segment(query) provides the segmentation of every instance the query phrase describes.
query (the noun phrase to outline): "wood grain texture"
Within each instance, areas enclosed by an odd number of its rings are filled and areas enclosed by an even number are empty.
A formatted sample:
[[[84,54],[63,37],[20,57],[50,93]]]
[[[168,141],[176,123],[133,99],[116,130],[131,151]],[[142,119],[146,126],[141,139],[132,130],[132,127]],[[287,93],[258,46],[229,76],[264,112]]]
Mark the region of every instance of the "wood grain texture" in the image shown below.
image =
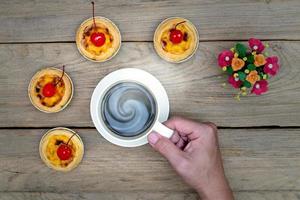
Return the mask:
[[[69,193],[56,193],[34,192],[11,192],[7,193],[3,192],[0,192],[0,200],[62,200],[93,200],[97,199],[114,200],[151,200],[155,199],[164,200],[198,200],[198,196],[194,193],[188,192],[179,192],[173,191],[171,192],[162,192],[158,193],[150,192],[122,192],[104,193],[106,192],[98,193],[93,192]],[[300,191],[259,191],[257,192],[235,192],[235,200],[296,200],[300,199]]]
[[[97,193],[93,192],[69,193],[48,193],[26,192],[20,192],[6,193],[0,192],[0,200],[39,200],[62,200],[60,199],[67,200],[93,200],[97,199],[110,200],[151,200],[155,199],[164,200],[197,200],[198,198],[196,194],[191,192],[177,192],[174,191],[170,192],[111,192],[107,193],[105,192]]]
[[[232,46],[235,42],[201,42],[196,55],[190,60],[181,64],[171,64],[164,61],[155,54],[152,43],[138,42],[124,43],[118,55],[110,61],[103,63],[93,63],[84,59],[78,52],[74,43],[43,44],[0,44],[0,67],[1,71],[0,78],[0,127],[45,127],[58,126],[93,127],[89,112],[89,104],[92,93],[97,84],[104,76],[113,71],[121,68],[132,67],[143,69],[155,75],[162,83],[166,89],[170,99],[171,115],[180,115],[202,121],[214,121],[218,126],[235,127],[258,126],[299,126],[300,112],[300,42],[270,42],[271,47],[270,54],[278,55],[282,66],[278,75],[270,80],[270,88],[268,93],[258,97],[254,95],[243,98],[240,102],[233,99],[234,95],[238,92],[228,85],[225,89],[221,85],[228,79],[217,65],[217,56],[219,52]],[[27,95],[27,89],[30,79],[38,69],[59,64],[65,64],[67,73],[71,76],[75,86],[75,94],[71,103],[64,111],[54,114],[41,113],[32,106]]]
[[[100,15],[109,18],[119,26],[124,41],[152,41],[153,34],[156,27],[163,19],[173,16],[181,16],[189,19],[197,26],[200,36],[200,40],[230,40],[247,39],[254,36],[263,39],[300,39],[300,2],[296,0],[243,0],[239,1],[231,0],[222,1],[218,0],[190,0],[186,1],[168,0],[155,1],[153,0],[138,0],[128,1],[122,0],[106,1],[96,0],[96,15]],[[32,0],[13,0],[9,1],[0,1],[0,42],[4,43],[9,42],[35,42],[58,41],[74,41],[76,30],[81,22],[92,16],[90,1],[82,0],[52,0],[54,1],[42,0],[38,1]]]
[[[104,140],[94,129],[75,129],[81,136],[85,145],[85,155],[83,161],[78,168],[69,173],[62,173],[56,172],[46,167],[39,157],[38,150],[39,141],[46,130],[36,129],[17,130],[13,129],[1,129],[0,134],[0,192],[25,191],[48,192],[104,192],[113,194],[115,192],[161,192],[166,193],[174,191],[187,193],[193,192],[175,173],[164,159],[151,149],[148,145],[134,149],[117,147]],[[272,191],[279,190],[283,191],[300,190],[300,160],[299,156],[300,150],[300,129],[224,129],[219,132],[221,150],[223,155],[226,174],[234,191]]]

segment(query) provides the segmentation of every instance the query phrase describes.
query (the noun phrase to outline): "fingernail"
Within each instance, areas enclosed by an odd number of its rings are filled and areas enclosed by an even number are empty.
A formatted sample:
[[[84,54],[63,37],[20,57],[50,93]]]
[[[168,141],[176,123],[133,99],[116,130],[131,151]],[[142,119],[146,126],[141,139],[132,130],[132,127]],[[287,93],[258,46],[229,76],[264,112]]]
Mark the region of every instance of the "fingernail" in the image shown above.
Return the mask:
[[[150,135],[148,137],[149,143],[152,144],[156,144],[156,143],[159,139],[159,138],[158,134],[154,133],[150,133]]]

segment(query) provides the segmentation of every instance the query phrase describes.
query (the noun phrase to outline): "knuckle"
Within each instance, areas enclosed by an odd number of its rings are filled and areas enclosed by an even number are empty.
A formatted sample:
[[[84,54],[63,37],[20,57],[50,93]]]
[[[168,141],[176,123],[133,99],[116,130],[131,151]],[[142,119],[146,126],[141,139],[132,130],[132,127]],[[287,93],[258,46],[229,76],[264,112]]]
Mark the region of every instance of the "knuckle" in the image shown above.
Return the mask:
[[[180,160],[176,166],[177,171],[180,172],[185,172],[189,170],[191,166],[189,161],[187,161],[189,160],[185,158],[181,160]]]
[[[162,139],[160,139],[157,143],[157,150],[162,153],[163,153],[167,152],[168,148],[168,143]]]
[[[216,124],[212,122],[208,122],[208,126],[212,128],[212,129],[216,131],[217,129],[217,128]]]
[[[205,124],[207,124],[207,126],[208,132],[215,136],[217,135],[217,130],[218,130],[216,125],[214,123],[210,122],[209,122]]]

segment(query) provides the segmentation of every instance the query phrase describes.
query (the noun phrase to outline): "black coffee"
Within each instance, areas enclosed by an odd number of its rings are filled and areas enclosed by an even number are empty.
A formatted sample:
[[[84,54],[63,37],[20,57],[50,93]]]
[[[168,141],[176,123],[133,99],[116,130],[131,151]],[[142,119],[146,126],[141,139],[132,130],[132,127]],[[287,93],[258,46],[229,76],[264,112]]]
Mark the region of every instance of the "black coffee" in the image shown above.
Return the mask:
[[[155,118],[156,110],[156,104],[154,99],[152,95],[146,88],[139,84],[131,82],[123,82],[125,83],[120,83],[112,87],[105,95],[101,105],[102,117],[107,127],[113,132],[118,135],[125,137],[131,137],[136,136],[145,132],[152,124]]]

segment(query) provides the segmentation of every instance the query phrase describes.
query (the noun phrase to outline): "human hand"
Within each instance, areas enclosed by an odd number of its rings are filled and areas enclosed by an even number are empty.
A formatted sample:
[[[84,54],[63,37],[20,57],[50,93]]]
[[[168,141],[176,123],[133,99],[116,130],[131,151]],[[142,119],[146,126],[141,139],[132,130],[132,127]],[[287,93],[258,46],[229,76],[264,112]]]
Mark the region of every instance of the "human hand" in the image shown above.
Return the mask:
[[[178,117],[174,117],[164,123],[168,127],[174,130],[173,136],[169,139],[162,136],[157,133],[152,132],[148,137],[149,144],[167,159],[171,165],[175,170],[183,179],[187,183],[198,192],[202,200],[233,200],[233,195],[225,176],[218,142],[217,129],[215,125],[211,123],[199,123]]]

